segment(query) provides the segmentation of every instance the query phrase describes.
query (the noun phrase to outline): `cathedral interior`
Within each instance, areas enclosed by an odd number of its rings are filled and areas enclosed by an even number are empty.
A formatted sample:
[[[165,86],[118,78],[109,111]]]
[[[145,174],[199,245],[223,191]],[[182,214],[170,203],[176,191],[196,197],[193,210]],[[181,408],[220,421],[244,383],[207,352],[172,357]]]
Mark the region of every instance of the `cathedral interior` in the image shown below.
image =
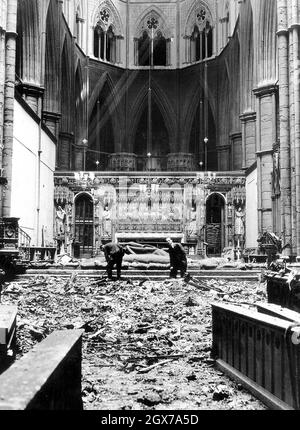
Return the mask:
[[[194,410],[300,410],[300,0],[73,0],[0,0],[0,410],[108,410],[108,421],[101,411],[94,423],[134,425],[134,410],[147,411],[148,424],[188,424]],[[184,416],[167,411],[184,410]],[[117,409],[121,415],[109,413]]]
[[[18,218],[20,227],[36,246],[55,246],[59,242],[70,255],[85,257],[96,255],[103,240],[136,241],[160,245],[168,236],[186,244],[189,254],[201,254],[206,243],[208,255],[220,255],[227,247],[240,248],[249,253],[257,248],[257,238],[265,232],[272,232],[282,239],[287,256],[300,256],[300,167],[299,20],[299,1],[280,0],[159,0],[154,3],[138,0],[0,0],[0,124],[1,162],[0,216]]]

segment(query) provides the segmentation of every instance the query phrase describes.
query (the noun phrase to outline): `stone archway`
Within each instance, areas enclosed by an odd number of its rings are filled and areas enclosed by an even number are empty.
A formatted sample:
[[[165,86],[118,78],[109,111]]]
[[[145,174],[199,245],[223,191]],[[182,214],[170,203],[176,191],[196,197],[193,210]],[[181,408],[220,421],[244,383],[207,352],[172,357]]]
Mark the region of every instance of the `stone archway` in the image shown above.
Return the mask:
[[[207,198],[206,205],[206,232],[207,252],[207,256],[211,255],[216,256],[221,255],[223,249],[225,245],[225,199],[223,195],[219,193],[213,193]]]
[[[74,253],[74,257],[79,258],[85,257],[89,258],[93,256],[94,242],[94,204],[93,199],[91,195],[87,193],[81,193],[76,196],[74,204],[75,216],[75,232]]]

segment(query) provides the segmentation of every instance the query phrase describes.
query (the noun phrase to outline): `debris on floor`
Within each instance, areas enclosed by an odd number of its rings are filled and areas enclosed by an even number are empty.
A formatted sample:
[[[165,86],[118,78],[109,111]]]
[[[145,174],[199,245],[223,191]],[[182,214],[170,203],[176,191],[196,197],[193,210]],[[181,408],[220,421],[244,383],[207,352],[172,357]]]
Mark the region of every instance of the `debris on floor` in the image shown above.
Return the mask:
[[[84,328],[82,374],[82,395],[85,409],[102,410],[119,409],[123,410],[160,409],[170,410],[233,409],[252,410],[267,409],[261,403],[237,384],[231,381],[215,368],[210,354],[212,337],[211,328],[211,303],[218,301],[235,304],[243,304],[250,307],[255,303],[266,301],[265,285],[248,281],[208,280],[202,281],[190,280],[140,281],[111,281],[72,275],[68,278],[38,275],[21,278],[4,286],[1,303],[18,305],[17,359],[54,330]]]

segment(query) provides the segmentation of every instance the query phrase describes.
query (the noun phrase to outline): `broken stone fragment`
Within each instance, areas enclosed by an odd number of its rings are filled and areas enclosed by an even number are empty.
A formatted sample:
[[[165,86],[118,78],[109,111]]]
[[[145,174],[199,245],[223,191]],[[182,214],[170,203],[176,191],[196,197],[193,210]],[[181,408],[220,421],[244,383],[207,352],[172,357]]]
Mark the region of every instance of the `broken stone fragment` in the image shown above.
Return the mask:
[[[157,393],[150,393],[146,395],[143,396],[145,397],[139,398],[137,400],[138,402],[150,407],[158,404],[161,403],[162,400],[159,394]]]

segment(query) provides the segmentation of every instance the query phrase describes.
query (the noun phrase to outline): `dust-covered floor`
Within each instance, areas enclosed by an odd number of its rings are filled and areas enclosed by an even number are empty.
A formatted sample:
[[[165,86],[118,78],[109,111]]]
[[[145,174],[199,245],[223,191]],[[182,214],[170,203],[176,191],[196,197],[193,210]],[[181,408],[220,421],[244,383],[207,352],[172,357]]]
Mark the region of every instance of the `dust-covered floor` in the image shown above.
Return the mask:
[[[218,301],[234,303],[250,303],[266,302],[265,285],[253,282],[201,281],[197,287],[179,280],[151,281],[126,281],[110,282],[72,275],[70,279],[47,276],[24,277],[7,285],[2,297],[2,304],[18,304],[18,329],[17,334],[18,358],[54,330],[84,328],[82,375],[82,393],[85,410],[258,410],[266,408],[238,384],[231,381],[216,369],[210,355],[212,342],[211,323],[211,303]]]

